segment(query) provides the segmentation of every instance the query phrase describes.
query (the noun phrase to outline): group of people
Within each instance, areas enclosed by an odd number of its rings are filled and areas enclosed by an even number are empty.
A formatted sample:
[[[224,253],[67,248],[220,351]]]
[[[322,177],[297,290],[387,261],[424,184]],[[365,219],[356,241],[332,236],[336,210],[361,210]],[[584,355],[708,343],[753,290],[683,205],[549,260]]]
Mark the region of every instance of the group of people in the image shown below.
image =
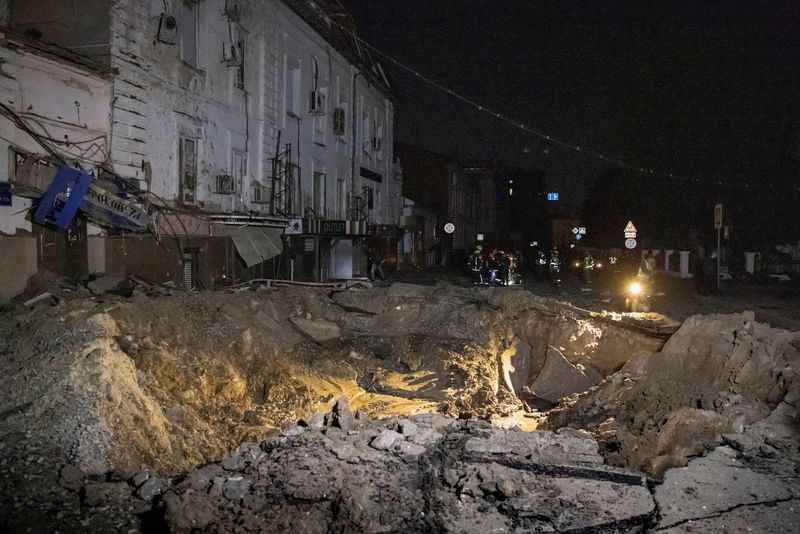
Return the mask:
[[[548,251],[540,249],[536,252],[535,261],[535,273],[538,280],[543,281],[549,281],[557,286],[561,285],[561,261],[558,249],[554,247]]]
[[[516,252],[505,252],[494,248],[488,255],[484,257],[482,245],[477,245],[468,262],[468,268],[472,274],[474,283],[489,286],[521,284],[521,279],[519,271],[520,255]]]

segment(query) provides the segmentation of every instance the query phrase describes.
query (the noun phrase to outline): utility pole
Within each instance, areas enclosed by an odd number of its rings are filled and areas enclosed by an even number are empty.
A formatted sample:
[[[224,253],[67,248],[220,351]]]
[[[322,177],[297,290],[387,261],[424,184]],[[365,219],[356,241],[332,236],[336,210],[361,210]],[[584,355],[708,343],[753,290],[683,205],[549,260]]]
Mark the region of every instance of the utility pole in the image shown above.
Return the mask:
[[[720,244],[723,214],[722,213],[723,206],[721,203],[714,206],[714,225],[717,233],[716,262],[716,287],[718,291],[720,288]]]

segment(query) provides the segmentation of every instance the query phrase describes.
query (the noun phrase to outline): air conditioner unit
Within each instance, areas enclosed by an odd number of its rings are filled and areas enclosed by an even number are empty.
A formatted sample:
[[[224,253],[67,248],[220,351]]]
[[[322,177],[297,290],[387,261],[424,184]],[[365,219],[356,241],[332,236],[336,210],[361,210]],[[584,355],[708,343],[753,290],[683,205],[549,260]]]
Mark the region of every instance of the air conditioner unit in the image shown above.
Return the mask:
[[[318,91],[313,91],[310,93],[309,106],[309,113],[313,115],[325,115],[325,95]]]
[[[382,147],[382,138],[377,137],[373,137],[375,138],[372,138],[371,146],[372,150],[376,151],[380,151]]]
[[[265,186],[259,185],[254,185],[253,192],[252,202],[256,204],[265,204],[269,202],[269,190]]]
[[[234,194],[234,181],[231,175],[217,175],[215,182],[215,193],[220,194]]]
[[[178,25],[177,18],[175,15],[168,13],[162,13],[159,23],[157,38],[159,42],[167,44],[177,44],[178,40]]]
[[[342,108],[335,108],[333,112],[333,125],[334,135],[340,136],[345,134],[346,121],[345,116],[345,110]]]
[[[241,50],[236,44],[228,42],[223,42],[223,61],[230,66],[240,66],[242,63]]]

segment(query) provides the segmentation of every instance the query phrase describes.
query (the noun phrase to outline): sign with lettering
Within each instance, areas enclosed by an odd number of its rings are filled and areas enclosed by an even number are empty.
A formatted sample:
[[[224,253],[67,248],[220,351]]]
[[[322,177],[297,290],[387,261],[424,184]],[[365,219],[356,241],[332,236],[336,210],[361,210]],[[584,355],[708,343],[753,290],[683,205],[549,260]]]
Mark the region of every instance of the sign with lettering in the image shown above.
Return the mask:
[[[0,206],[11,206],[12,204],[11,184],[8,182],[0,182]]]

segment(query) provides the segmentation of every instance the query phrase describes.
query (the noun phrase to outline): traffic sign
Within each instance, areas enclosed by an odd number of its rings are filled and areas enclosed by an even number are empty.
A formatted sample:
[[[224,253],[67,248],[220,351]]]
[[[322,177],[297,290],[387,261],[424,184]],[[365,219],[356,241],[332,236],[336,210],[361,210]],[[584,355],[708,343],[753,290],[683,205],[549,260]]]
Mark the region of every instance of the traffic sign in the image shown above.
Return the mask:
[[[625,244],[626,248],[630,249],[634,249],[637,245],[637,243],[636,239],[630,238],[625,240]]]
[[[586,227],[579,227],[578,229],[578,233],[584,235],[586,234]]]
[[[636,238],[637,236],[637,232],[625,232],[624,236],[626,237],[624,238]]]
[[[547,200],[550,201],[558,201],[559,199],[559,193],[555,192],[550,192],[552,193],[547,193]]]
[[[573,227],[572,232],[573,234],[577,234],[579,233],[579,229],[577,227]]]
[[[624,230],[625,233],[633,232],[637,232],[637,230],[632,221],[628,221],[628,222]]]
[[[447,234],[451,234],[454,233],[455,229],[455,225],[449,222],[444,225],[444,230]]]
[[[575,235],[575,239],[579,241],[580,240],[582,239],[583,235],[579,233]]]
[[[721,204],[716,204],[714,208],[714,228],[718,230],[722,228],[722,221],[723,217],[722,213],[723,205]]]

